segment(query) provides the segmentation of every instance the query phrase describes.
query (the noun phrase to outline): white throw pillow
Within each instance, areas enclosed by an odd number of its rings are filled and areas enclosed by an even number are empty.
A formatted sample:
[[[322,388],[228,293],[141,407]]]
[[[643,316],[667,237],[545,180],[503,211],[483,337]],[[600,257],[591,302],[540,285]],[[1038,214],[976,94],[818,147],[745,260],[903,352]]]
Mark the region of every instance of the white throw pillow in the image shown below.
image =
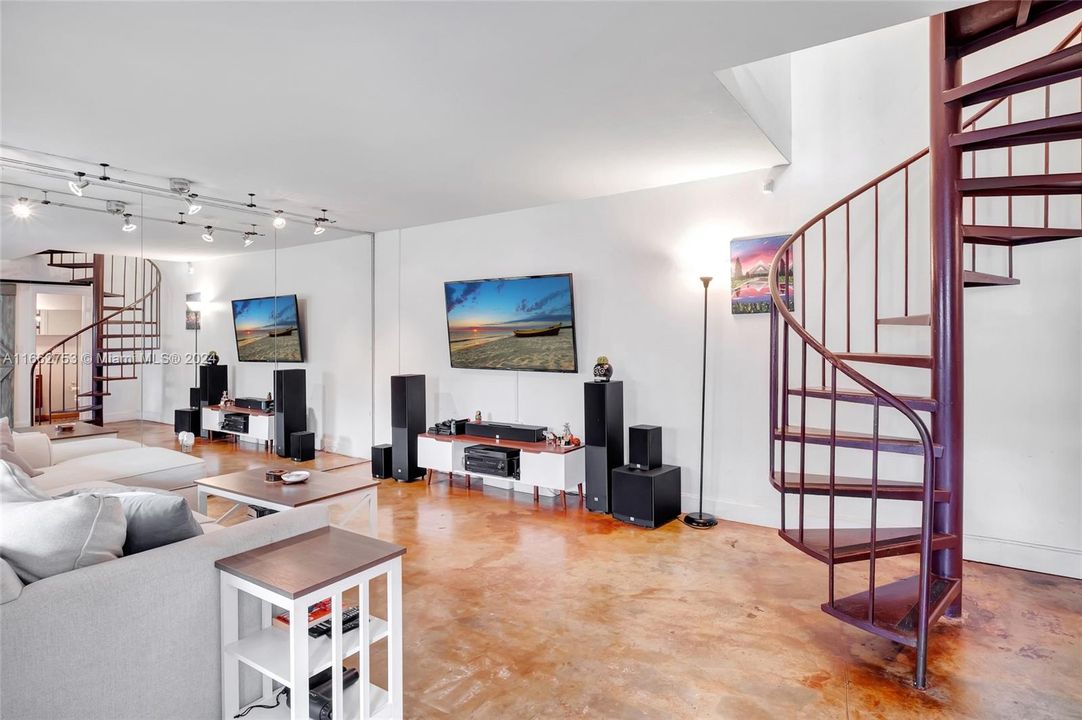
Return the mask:
[[[14,437],[10,425],[9,418],[5,417],[0,418],[0,447],[6,448],[10,450],[14,451]]]
[[[42,474],[42,472],[33,468],[25,459],[16,452],[5,447],[0,447],[0,459],[18,467],[31,478]]]
[[[33,502],[7,502],[0,504],[0,557],[7,561],[21,580],[26,583],[121,557],[126,535],[126,521],[119,498],[94,495],[78,495],[71,497]]]
[[[50,500],[51,496],[44,492],[15,464],[9,462],[5,459],[0,459],[0,504]]]

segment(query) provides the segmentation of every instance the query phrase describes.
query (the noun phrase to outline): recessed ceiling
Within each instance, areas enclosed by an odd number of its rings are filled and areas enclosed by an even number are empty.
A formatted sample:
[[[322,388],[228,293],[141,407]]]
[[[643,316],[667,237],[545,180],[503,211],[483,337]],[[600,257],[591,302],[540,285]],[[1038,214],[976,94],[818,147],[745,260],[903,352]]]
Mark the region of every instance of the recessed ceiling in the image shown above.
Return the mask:
[[[5,144],[117,165],[167,177],[188,177],[199,185],[313,209],[326,206],[342,225],[369,230],[398,228],[713,177],[785,161],[717,80],[715,71],[895,24],[969,3],[900,0],[884,2],[432,3],[276,2],[2,2],[1,141]],[[50,246],[85,247],[118,242],[115,218],[57,210],[17,226],[3,213],[4,257]],[[202,243],[190,228],[143,225],[146,254],[184,259],[240,249]],[[282,245],[312,242],[311,229],[297,227],[278,238]]]

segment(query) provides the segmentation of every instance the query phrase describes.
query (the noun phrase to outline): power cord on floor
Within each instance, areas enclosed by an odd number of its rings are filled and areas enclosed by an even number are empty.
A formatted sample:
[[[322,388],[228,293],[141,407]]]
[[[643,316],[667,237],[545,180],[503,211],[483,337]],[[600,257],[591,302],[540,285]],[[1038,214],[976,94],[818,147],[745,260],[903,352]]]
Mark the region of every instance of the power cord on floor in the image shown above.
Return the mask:
[[[241,712],[233,716],[234,719],[245,717],[252,709],[272,709],[278,707],[281,703],[281,696],[289,691],[287,687],[283,687],[278,693],[275,698],[275,703],[272,705],[268,704],[256,705],[250,705]]]

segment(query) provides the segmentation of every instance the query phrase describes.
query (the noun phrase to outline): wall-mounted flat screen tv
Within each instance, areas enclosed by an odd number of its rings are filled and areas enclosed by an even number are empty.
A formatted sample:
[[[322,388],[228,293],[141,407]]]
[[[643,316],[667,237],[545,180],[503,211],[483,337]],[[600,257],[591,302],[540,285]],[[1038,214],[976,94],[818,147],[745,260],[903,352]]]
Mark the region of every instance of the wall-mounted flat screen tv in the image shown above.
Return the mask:
[[[538,276],[445,282],[445,296],[451,367],[456,368],[556,372],[577,372],[577,363],[572,274],[554,274]]]
[[[303,362],[304,358],[297,299],[295,294],[282,296],[232,300],[232,308],[238,356],[240,362]]]

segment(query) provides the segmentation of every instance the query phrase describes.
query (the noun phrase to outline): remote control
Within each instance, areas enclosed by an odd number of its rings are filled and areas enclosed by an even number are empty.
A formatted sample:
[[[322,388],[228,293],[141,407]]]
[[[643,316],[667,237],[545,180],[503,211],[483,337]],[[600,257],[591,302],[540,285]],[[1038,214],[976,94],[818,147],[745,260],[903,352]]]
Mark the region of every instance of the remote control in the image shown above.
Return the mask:
[[[350,631],[359,627],[359,610],[356,608],[348,608],[343,611],[343,633]],[[310,626],[307,633],[313,638],[321,637],[330,635],[332,627],[330,618]]]

